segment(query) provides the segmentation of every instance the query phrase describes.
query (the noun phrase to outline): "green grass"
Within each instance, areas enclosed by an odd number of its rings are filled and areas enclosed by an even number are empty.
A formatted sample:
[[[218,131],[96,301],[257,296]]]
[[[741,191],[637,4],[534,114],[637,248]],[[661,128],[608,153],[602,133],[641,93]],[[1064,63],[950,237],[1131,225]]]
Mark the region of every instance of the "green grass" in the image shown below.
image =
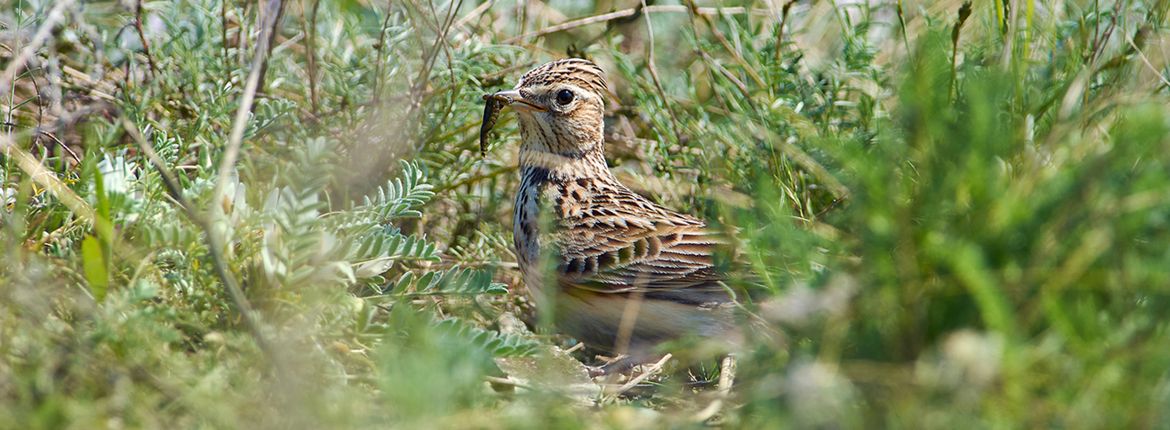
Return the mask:
[[[770,292],[757,310],[784,338],[755,338],[739,356],[736,383],[715,421],[730,427],[1164,428],[1170,404],[1170,128],[1166,14],[1170,2],[979,2],[961,20],[960,1],[858,5],[846,2],[736,3],[719,15],[711,4],[654,5],[647,14],[530,37],[517,36],[636,3],[498,2],[482,13],[464,2],[286,2],[269,55],[255,62],[265,2],[155,1],[140,5],[0,0],[0,68],[17,72],[10,81],[1,75],[0,248],[0,428],[482,427],[497,428],[700,426],[693,417],[717,398],[714,388],[688,388],[691,378],[680,368],[620,397],[601,393],[562,352],[572,341],[517,323],[531,314],[511,249],[511,199],[515,187],[516,120],[505,113],[486,159],[477,152],[482,93],[508,87],[530,66],[569,55],[590,57],[607,71],[616,94],[608,121],[610,163],[627,184],[663,204],[737,231],[744,263]],[[22,68],[12,64],[59,4],[64,15]],[[249,115],[236,119],[257,64],[265,70]],[[221,162],[235,142],[240,155],[220,179]],[[690,372],[705,380],[718,374],[706,364]]]

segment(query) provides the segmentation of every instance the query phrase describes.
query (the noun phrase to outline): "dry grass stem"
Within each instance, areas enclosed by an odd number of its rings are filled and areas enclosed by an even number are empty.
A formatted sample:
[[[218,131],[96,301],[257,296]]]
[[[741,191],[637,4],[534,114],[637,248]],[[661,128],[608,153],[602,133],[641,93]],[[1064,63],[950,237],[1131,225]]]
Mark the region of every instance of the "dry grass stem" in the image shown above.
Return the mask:
[[[5,157],[15,158],[18,166],[31,180],[44,188],[55,197],[73,213],[82,220],[88,223],[93,224],[99,222],[92,207],[59,179],[56,174],[46,168],[36,157],[17,146],[9,136],[0,135],[0,147]]]
[[[264,64],[269,53],[268,44],[272,41],[270,35],[278,21],[278,10],[281,6],[281,0],[269,0],[265,3],[266,11],[262,30],[258,36],[250,71],[239,104],[218,170],[218,177],[213,195],[212,208],[218,208],[226,185],[229,182],[237,160],[244,133],[251,115],[255,97],[260,85],[260,80],[264,70]]]
[[[636,386],[652,376],[660,372],[666,364],[673,356],[668,353],[657,362],[645,369],[638,375],[615,389],[611,392],[607,393],[602,403],[606,403],[611,402],[618,397]]]

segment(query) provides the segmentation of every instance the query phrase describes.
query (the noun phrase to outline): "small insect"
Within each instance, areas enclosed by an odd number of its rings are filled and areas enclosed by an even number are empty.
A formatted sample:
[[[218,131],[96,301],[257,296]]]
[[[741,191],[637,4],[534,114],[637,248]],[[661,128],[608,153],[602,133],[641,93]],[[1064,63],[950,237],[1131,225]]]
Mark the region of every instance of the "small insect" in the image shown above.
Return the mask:
[[[499,115],[503,107],[511,103],[512,99],[506,96],[495,94],[485,94],[481,97],[485,100],[485,105],[480,133],[480,142],[481,156],[486,158],[489,134],[492,129],[498,120]]]

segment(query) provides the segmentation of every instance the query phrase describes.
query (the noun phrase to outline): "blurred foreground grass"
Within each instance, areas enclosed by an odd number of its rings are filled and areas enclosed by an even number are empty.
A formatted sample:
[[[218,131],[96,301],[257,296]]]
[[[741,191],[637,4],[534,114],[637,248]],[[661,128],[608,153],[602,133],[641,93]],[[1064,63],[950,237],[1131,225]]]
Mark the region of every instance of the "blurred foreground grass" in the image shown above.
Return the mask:
[[[0,147],[0,248],[0,428],[645,427],[721,423],[733,427],[1165,427],[1170,406],[1170,296],[1170,116],[1167,112],[1167,2],[924,2],[748,2],[729,5],[549,2],[440,3],[343,1],[145,2],[0,1]],[[746,261],[774,294],[758,311],[785,334],[783,342],[758,341],[742,353],[732,396],[709,418],[718,390],[685,388],[708,376],[676,372],[620,397],[591,384],[559,349],[572,343],[518,323],[530,313],[511,253],[511,197],[516,185],[514,120],[505,114],[489,157],[480,159],[476,142],[483,92],[508,87],[530,66],[569,55],[589,57],[607,69],[615,91],[606,125],[611,163],[625,183],[665,204],[738,230]]]

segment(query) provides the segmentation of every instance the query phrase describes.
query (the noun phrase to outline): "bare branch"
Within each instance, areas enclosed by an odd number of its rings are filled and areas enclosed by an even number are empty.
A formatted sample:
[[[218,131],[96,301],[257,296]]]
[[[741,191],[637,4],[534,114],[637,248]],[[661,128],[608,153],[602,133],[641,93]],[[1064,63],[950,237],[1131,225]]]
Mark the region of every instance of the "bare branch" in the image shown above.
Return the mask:
[[[142,21],[142,0],[136,1],[134,25],[140,41],[143,46],[143,52],[148,61],[149,68],[151,72],[151,76],[154,77],[158,75],[158,69],[152,56],[148,42],[145,36]]]
[[[503,44],[511,44],[588,25],[615,20],[632,16],[638,13],[639,8],[635,7],[599,15],[582,18],[547,27],[543,29],[507,39]],[[759,9],[749,9],[742,7],[731,7],[723,8],[703,7],[697,9],[696,13],[700,15],[729,15],[748,14],[766,16],[770,15],[767,10]],[[655,5],[641,8],[645,14],[658,13],[688,13],[689,7],[680,5]]]
[[[619,387],[607,396],[611,400],[630,390],[651,376],[660,372],[667,362],[672,358],[672,354],[668,353],[657,362],[645,370],[640,374]]]

